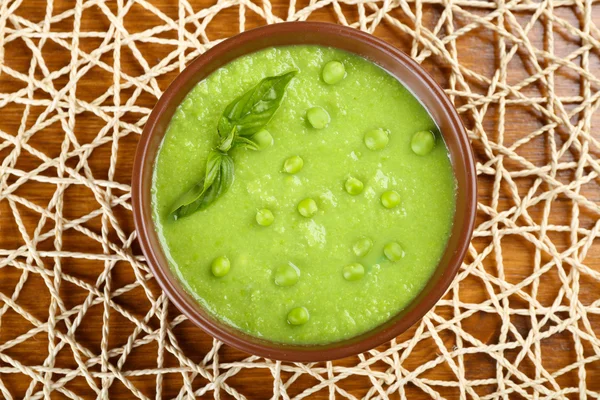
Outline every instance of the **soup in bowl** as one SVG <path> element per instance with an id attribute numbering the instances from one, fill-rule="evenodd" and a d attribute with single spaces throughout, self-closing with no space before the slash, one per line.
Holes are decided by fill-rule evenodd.
<path id="1" fill-rule="evenodd" d="M 151 114 L 139 144 L 133 176 L 134 217 L 144 253 L 158 281 L 169 296 L 188 317 L 217 338 L 250 353 L 281 360 L 312 361 L 337 358 L 363 351 L 389 340 L 417 321 L 445 292 L 462 261 L 472 233 L 475 210 L 475 171 L 469 142 L 456 111 L 438 85 L 406 55 L 374 37 L 352 29 L 324 23 L 286 23 L 251 30 L 221 43 L 197 59 L 171 84 Z"/>

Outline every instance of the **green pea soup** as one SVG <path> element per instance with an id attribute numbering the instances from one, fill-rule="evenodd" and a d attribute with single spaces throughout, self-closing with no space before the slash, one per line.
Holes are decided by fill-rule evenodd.
<path id="1" fill-rule="evenodd" d="M 315 344 L 335 342 L 355 336 L 382 324 L 406 307 L 426 285 L 444 252 L 451 231 L 455 208 L 456 184 L 446 146 L 427 110 L 396 78 L 366 59 L 337 49 L 317 46 L 291 46 L 270 48 L 238 58 L 197 84 L 177 108 L 161 145 L 154 168 L 152 192 L 153 219 L 170 266 L 188 292 L 216 318 L 251 335 L 280 343 Z M 207 209 L 176 220 L 171 214 L 174 201 L 204 176 L 208 154 L 218 144 L 217 123 L 228 104 L 265 77 L 282 74 L 295 68 L 299 71 L 289 84 L 279 109 L 259 138 L 261 151 L 236 148 L 229 152 L 235 163 L 235 179 L 230 189 Z"/>

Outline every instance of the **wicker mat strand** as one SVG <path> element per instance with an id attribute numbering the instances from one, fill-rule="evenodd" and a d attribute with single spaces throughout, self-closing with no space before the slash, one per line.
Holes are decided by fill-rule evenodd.
<path id="1" fill-rule="evenodd" d="M 272 398 L 276 399 L 327 398 L 482 398 L 600 398 L 600 249 L 596 240 L 600 228 L 599 139 L 593 132 L 598 123 L 600 95 L 600 6 L 589 0 L 314 0 L 285 2 L 265 0 L 129 0 L 0 0 L 0 399 L 74 398 Z M 307 365 L 276 362 L 246 355 L 209 338 L 173 308 L 152 279 L 137 244 L 131 217 L 130 174 L 136 142 L 152 107 L 172 79 L 196 56 L 233 34 L 262 24 L 309 19 L 335 22 L 373 33 L 409 53 L 443 85 L 465 121 L 476 153 L 479 179 L 479 200 L 476 233 L 462 268 L 445 298 L 411 330 L 385 346 L 345 360 Z"/>

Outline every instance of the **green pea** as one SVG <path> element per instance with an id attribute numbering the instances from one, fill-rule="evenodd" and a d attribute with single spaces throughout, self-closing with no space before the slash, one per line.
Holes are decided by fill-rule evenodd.
<path id="1" fill-rule="evenodd" d="M 287 322 L 292 325 L 302 325 L 306 323 L 310 319 L 310 315 L 308 311 L 305 307 L 296 307 L 289 311 L 287 317 Z"/>
<path id="2" fill-rule="evenodd" d="M 402 247 L 399 243 L 395 242 L 390 242 L 385 245 L 383 250 L 386 257 L 387 258 L 391 261 L 398 261 L 404 257 L 404 251 Z"/>
<path id="3" fill-rule="evenodd" d="M 345 189 L 348 193 L 352 195 L 356 195 L 360 194 L 363 190 L 364 186 L 363 182 L 356 178 L 352 177 L 351 177 L 346 180 L 345 185 Z"/>
<path id="4" fill-rule="evenodd" d="M 322 74 L 323 81 L 330 85 L 335 84 L 339 82 L 344 78 L 346 74 L 344 65 L 338 61 L 330 61 L 323 67 Z"/>
<path id="5" fill-rule="evenodd" d="M 355 281 L 360 279 L 364 276 L 365 272 L 365 270 L 362 264 L 358 263 L 354 263 L 348 265 L 343 268 L 343 277 L 348 281 Z"/>
<path id="6" fill-rule="evenodd" d="M 253 141 L 258 145 L 259 149 L 259 150 L 263 150 L 273 145 L 274 141 L 272 136 L 271 135 L 267 130 L 263 129 L 252 136 L 252 141 Z"/>
<path id="7" fill-rule="evenodd" d="M 392 190 L 393 191 L 388 191 L 384 192 L 381 196 L 381 204 L 385 207 L 389 209 L 393 208 L 399 205 L 400 201 L 400 196 L 397 192 Z"/>
<path id="8" fill-rule="evenodd" d="M 318 208 L 316 202 L 311 198 L 307 198 L 301 201 L 300 201 L 297 207 L 299 213 L 303 216 L 307 218 L 312 217 L 318 210 Z"/>
<path id="9" fill-rule="evenodd" d="M 357 257 L 362 257 L 366 255 L 370 250 L 373 244 L 371 240 L 372 239 L 370 239 L 366 237 L 360 237 L 355 243 L 352 248 L 354 253 Z"/>
<path id="10" fill-rule="evenodd" d="M 291 174 L 295 174 L 302 170 L 304 164 L 303 159 L 299 156 L 293 156 L 285 160 L 283 168 L 285 172 Z"/>
<path id="11" fill-rule="evenodd" d="M 274 281 L 277 286 L 287 287 L 295 285 L 298 281 L 300 277 L 300 270 L 293 264 L 289 263 L 289 264 L 278 267 L 274 272 Z"/>
<path id="12" fill-rule="evenodd" d="M 261 209 L 257 211 L 256 216 L 256 220 L 259 225 L 264 226 L 270 226 L 274 221 L 274 216 L 272 212 L 268 209 Z"/>
<path id="13" fill-rule="evenodd" d="M 320 107 L 312 107 L 307 111 L 306 116 L 311 126 L 316 129 L 322 129 L 326 127 L 330 122 L 330 117 L 326 110 Z"/>
<path id="14" fill-rule="evenodd" d="M 213 260 L 211 267 L 211 271 L 214 276 L 219 278 L 227 275 L 230 270 L 231 265 L 227 257 L 221 256 Z"/>
<path id="15" fill-rule="evenodd" d="M 432 151 L 435 146 L 435 135 L 430 131 L 421 131 L 414 134 L 411 140 L 411 145 L 412 151 L 416 154 L 420 156 L 424 156 L 428 154 Z"/>
<path id="16" fill-rule="evenodd" d="M 375 151 L 380 150 L 386 147 L 389 141 L 389 137 L 387 132 L 382 129 L 378 128 L 379 129 L 374 129 L 367 132 L 364 137 L 364 142 L 367 148 Z"/>

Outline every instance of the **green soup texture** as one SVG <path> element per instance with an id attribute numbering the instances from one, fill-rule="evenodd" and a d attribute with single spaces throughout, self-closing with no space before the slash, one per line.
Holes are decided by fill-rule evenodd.
<path id="1" fill-rule="evenodd" d="M 426 285 L 445 250 L 454 218 L 456 185 L 447 149 L 428 111 L 398 80 L 370 61 L 338 49 L 316 46 L 272 47 L 237 59 L 212 73 L 190 91 L 172 118 L 155 163 L 152 192 L 153 220 L 171 267 L 189 293 L 216 318 L 251 335 L 277 342 L 300 344 L 329 343 L 353 337 L 382 324 L 406 307 Z M 235 164 L 235 180 L 228 192 L 207 209 L 175 221 L 170 214 L 174 201 L 203 177 L 208 153 L 218 144 L 217 123 L 226 106 L 265 77 L 281 74 L 293 69 L 300 70 L 287 89 L 281 106 L 266 128 L 275 140 L 261 152 L 238 148 L 230 152 Z M 432 131 L 435 136 L 435 147 L 431 136 L 421 131 Z M 415 142 L 417 132 L 427 141 Z"/>

